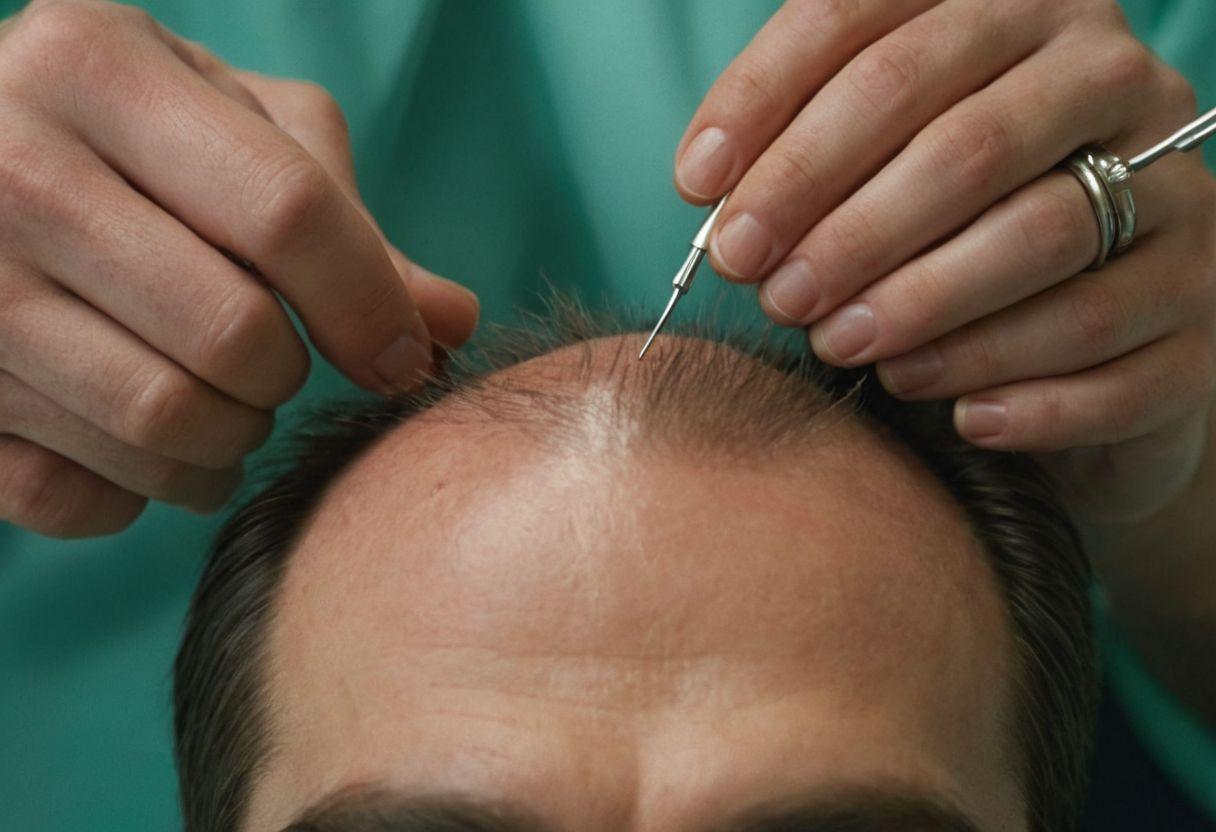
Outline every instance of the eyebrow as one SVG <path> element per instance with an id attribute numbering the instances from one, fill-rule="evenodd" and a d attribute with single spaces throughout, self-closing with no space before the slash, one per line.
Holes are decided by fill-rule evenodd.
<path id="1" fill-rule="evenodd" d="M 877 788 L 853 788 L 763 805 L 746 811 L 726 823 L 709 828 L 706 832 L 981 832 L 980 827 L 963 812 L 935 794 Z M 560 832 L 556 828 L 515 803 L 477 800 L 461 795 L 433 795 L 411 796 L 381 790 L 352 792 L 346 791 L 307 810 L 300 819 L 281 832 Z"/>

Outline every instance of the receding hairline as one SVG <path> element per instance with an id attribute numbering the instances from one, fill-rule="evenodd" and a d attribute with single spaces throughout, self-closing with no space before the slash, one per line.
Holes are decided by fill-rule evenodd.
<path id="1" fill-rule="evenodd" d="M 829 389 L 834 407 L 847 398 L 842 392 L 862 388 L 860 411 L 875 425 L 904 442 L 942 479 L 977 524 L 986 546 L 994 547 L 1020 634 L 1026 637 L 1023 672 L 1030 674 L 1034 690 L 1026 695 L 1035 730 L 1022 737 L 1044 773 L 1025 772 L 1035 807 L 1044 808 L 1043 823 L 1070 815 L 1084 771 L 1075 763 L 1084 749 L 1064 754 L 1038 721 L 1051 717 L 1066 720 L 1074 732 L 1087 730 L 1092 713 L 1092 667 L 1086 663 L 1088 632 L 1084 588 L 1088 569 L 1067 519 L 1036 470 L 1020 460 L 987 455 L 956 440 L 937 408 L 896 403 L 859 371 L 840 372 L 816 366 L 814 358 L 790 364 L 792 353 L 779 347 L 774 351 L 732 336 L 740 348 L 733 351 L 763 365 L 771 353 L 779 360 L 767 365 L 796 376 L 801 384 Z M 453 387 L 464 396 L 483 376 L 465 374 L 473 381 L 438 387 L 438 396 L 423 396 L 403 404 L 327 408 L 307 427 L 320 426 L 323 432 L 296 433 L 290 478 L 275 476 L 277 484 L 228 523 L 222 545 L 208 569 L 178 664 L 176 712 L 183 795 L 194 819 L 208 817 L 210 794 L 243 796 L 225 783 L 198 782 L 206 766 L 194 744 L 211 737 L 198 722 L 212 712 L 198 706 L 200 672 L 214 670 L 215 660 L 197 665 L 212 629 L 202 629 L 218 597 L 231 595 L 223 574 L 251 575 L 273 590 L 275 572 L 326 486 L 335 482 L 348 460 L 355 460 L 402 421 L 418 421 L 433 407 L 450 405 Z M 502 368 L 537 355 L 584 340 L 599 340 L 614 327 L 564 304 L 557 298 L 558 320 L 538 317 L 523 330 L 508 329 L 506 341 L 491 336 L 488 356 Z M 1067 662 L 1073 650 L 1080 652 L 1074 673 L 1065 674 L 1074 684 L 1056 688 L 1043 675 L 1044 660 Z M 252 724 L 235 726 L 237 741 L 258 741 Z M 688 331 L 708 334 L 720 331 L 713 321 L 693 325 Z M 308 448 L 320 454 L 318 464 L 297 465 Z M 218 758 L 232 763 L 245 746 L 232 746 Z M 1047 799 L 1064 782 L 1070 801 Z M 249 562 L 256 545 L 271 545 L 275 548 Z M 1032 556 L 1037 548 L 1063 556 L 1048 560 Z M 221 673 L 247 673 L 245 666 L 229 667 L 221 661 Z M 770 438 L 780 432 L 767 422 L 760 425 Z M 786 413 L 774 413 L 774 422 L 792 422 Z M 1077 638 L 1058 638 L 1057 633 L 1076 631 Z M 247 615 L 252 608 L 246 604 L 233 610 Z M 1052 613 L 1041 624 L 1037 610 Z M 1050 574 L 1050 582 L 1037 577 L 1039 570 Z M 254 592 L 247 601 L 256 604 L 261 596 Z M 254 769 L 239 771 L 243 782 Z M 247 700 L 255 686 L 239 694 Z M 1041 750 L 1050 755 L 1044 760 L 1034 755 Z"/>
<path id="2" fill-rule="evenodd" d="M 443 396 L 383 432 L 331 484 L 299 532 L 296 547 L 335 500 L 356 499 L 371 484 L 384 482 L 399 466 L 466 466 L 459 458 L 471 454 L 478 465 L 492 466 L 527 457 L 528 464 L 550 465 L 555 458 L 632 461 L 657 458 L 676 466 L 723 465 L 766 472 L 792 481 L 803 475 L 792 461 L 808 462 L 826 453 L 838 460 L 871 452 L 915 482 L 918 490 L 955 518 L 970 547 L 980 557 L 984 546 L 971 534 L 970 522 L 954 497 L 910 449 L 859 412 L 853 390 L 835 395 L 803 372 L 770 364 L 765 357 L 727 343 L 686 335 L 659 336 L 644 361 L 636 360 L 644 333 L 630 332 L 596 337 L 556 348 L 454 384 Z"/>
<path id="3" fill-rule="evenodd" d="M 435 425 L 460 426 L 479 424 L 510 431 L 522 429 L 524 434 L 548 444 L 583 440 L 589 427 L 638 443 L 646 448 L 713 453 L 740 462 L 754 461 L 789 445 L 824 440 L 818 434 L 832 425 L 844 424 L 878 433 L 858 418 L 852 395 L 836 397 L 795 368 L 781 368 L 734 345 L 696 336 L 678 335 L 659 336 L 645 360 L 636 359 L 644 333 L 628 332 L 598 336 L 567 344 L 462 382 L 433 404 L 405 421 L 400 430 L 409 431 Z"/>

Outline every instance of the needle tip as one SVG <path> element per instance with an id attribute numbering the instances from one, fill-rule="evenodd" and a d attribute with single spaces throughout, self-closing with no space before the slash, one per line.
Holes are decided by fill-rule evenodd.
<path id="1" fill-rule="evenodd" d="M 642 359 L 653 342 L 671 315 L 676 303 L 682 295 L 681 289 L 677 287 L 674 291 L 658 322 L 644 344 L 638 356 L 638 360 Z"/>

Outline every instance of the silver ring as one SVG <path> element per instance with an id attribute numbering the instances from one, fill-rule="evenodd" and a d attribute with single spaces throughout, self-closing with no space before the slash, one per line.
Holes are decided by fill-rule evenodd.
<path id="1" fill-rule="evenodd" d="M 1066 165 L 1082 185 L 1093 207 L 1099 225 L 1100 245 L 1098 255 L 1088 268 L 1092 270 L 1100 268 L 1109 257 L 1121 253 L 1132 243 L 1135 235 L 1137 217 L 1135 204 L 1131 188 L 1132 171 L 1121 158 L 1098 145 L 1088 145 L 1078 150 L 1066 160 Z"/>

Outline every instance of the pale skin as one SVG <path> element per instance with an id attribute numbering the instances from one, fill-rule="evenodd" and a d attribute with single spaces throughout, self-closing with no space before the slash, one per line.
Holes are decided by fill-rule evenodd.
<path id="1" fill-rule="evenodd" d="M 1032 452 L 1059 480 L 1118 617 L 1153 671 L 1192 709 L 1216 723 L 1216 425 L 1216 182 L 1197 153 L 1169 157 L 1137 175 L 1138 233 L 1134 247 L 1096 272 L 1082 272 L 1098 250 L 1098 228 L 1084 192 L 1068 173 L 1047 171 L 1077 147 L 1096 141 L 1129 159 L 1196 116 L 1195 94 L 1185 79 L 1135 39 L 1114 0 L 907 0 L 790 0 L 723 73 L 700 105 L 676 151 L 674 181 L 687 200 L 703 204 L 734 188 L 710 245 L 713 265 L 731 280 L 756 284 L 762 309 L 778 324 L 805 327 L 817 356 L 840 367 L 872 364 L 887 390 L 907 400 L 955 399 L 954 422 L 962 437 L 984 448 Z"/>
<path id="2" fill-rule="evenodd" d="M 1037 452 L 1064 479 L 1077 512 L 1096 519 L 1144 517 L 1185 488 L 1201 455 L 1216 372 L 1216 184 L 1198 154 L 1168 158 L 1137 177 L 1138 243 L 1099 272 L 1080 274 L 1099 249 L 1096 220 L 1083 191 L 1068 173 L 1048 172 L 1078 146 L 1098 141 L 1128 159 L 1196 116 L 1194 90 L 1131 34 L 1115 0 L 789 0 L 721 75 L 695 114 L 676 153 L 675 184 L 687 199 L 704 204 L 733 188 L 711 243 L 711 260 L 723 276 L 758 285 L 761 305 L 776 323 L 808 328 L 811 345 L 823 360 L 843 367 L 871 364 L 888 390 L 909 400 L 956 398 L 955 423 L 962 436 L 985 448 Z"/>
<path id="3" fill-rule="evenodd" d="M 1097 517 L 1144 517 L 1185 489 L 1203 451 L 1203 426 L 1213 388 L 1216 188 L 1197 156 L 1166 159 L 1136 182 L 1142 234 L 1133 252 L 1098 274 L 1073 277 L 1097 251 L 1097 225 L 1079 187 L 1064 174 L 1042 175 L 1084 141 L 1131 154 L 1195 113 L 1194 91 L 1131 36 L 1113 0 L 790 0 L 729 66 L 698 108 L 677 150 L 675 182 L 686 199 L 702 203 L 735 188 L 710 254 L 723 275 L 761 284 L 760 303 L 779 323 L 809 327 L 815 350 L 832 364 L 876 363 L 884 385 L 908 398 L 954 398 L 959 432 L 982 447 L 1036 451 L 1063 476 L 1077 511 Z M 240 462 L 271 430 L 273 409 L 294 395 L 308 373 L 304 348 L 279 300 L 299 314 L 319 351 L 355 382 L 373 389 L 414 384 L 429 367 L 432 342 L 457 347 L 476 324 L 477 302 L 468 292 L 412 263 L 385 240 L 358 197 L 343 116 L 324 89 L 235 70 L 132 8 L 96 0 L 36 0 L 0 26 L 0 345 L 0 518 L 45 534 L 67 538 L 112 533 L 134 522 L 150 498 L 209 512 L 224 503 L 241 477 Z M 873 323 L 871 345 L 852 352 L 841 347 L 845 321 Z M 221 248 L 256 266 L 260 279 L 227 260 Z M 737 232 L 756 228 L 749 255 Z"/>
<path id="4" fill-rule="evenodd" d="M 356 383 L 373 390 L 416 385 L 431 367 L 433 341 L 453 348 L 465 340 L 476 322 L 478 303 L 470 292 L 411 263 L 388 243 L 359 199 L 344 118 L 331 97 L 316 85 L 263 77 L 229 68 L 198 45 L 178 38 L 136 8 L 87 0 L 36 0 L 0 27 L 0 324 L 0 517 L 45 534 L 68 537 L 111 533 L 131 524 L 151 498 L 207 512 L 222 506 L 241 478 L 240 460 L 264 441 L 273 426 L 273 410 L 294 395 L 308 375 L 308 354 L 273 289 L 304 321 L 309 337 L 323 355 Z M 226 258 L 221 249 L 257 266 L 257 276 Z"/>
<path id="5" fill-rule="evenodd" d="M 703 203 L 734 186 L 725 222 L 748 213 L 775 235 L 765 262 L 749 268 L 716 237 L 712 257 L 724 275 L 761 284 L 761 304 L 781 323 L 809 327 L 816 350 L 831 363 L 877 362 L 882 381 L 905 398 L 961 397 L 957 416 L 962 435 L 988 448 L 1031 450 L 1062 477 L 1118 611 L 1155 669 L 1190 703 L 1210 713 L 1216 684 L 1193 670 L 1213 667 L 1216 457 L 1211 449 L 1216 187 L 1196 156 L 1165 159 L 1136 181 L 1142 233 L 1134 249 L 1099 272 L 1074 276 L 1097 251 L 1096 227 L 1080 189 L 1063 174 L 1039 177 L 1079 144 L 1097 140 L 1130 154 L 1195 113 L 1194 91 L 1130 35 L 1112 0 L 799 0 L 786 4 L 713 86 L 676 151 L 676 184 L 685 198 Z M 478 309 L 470 293 L 416 265 L 386 242 L 358 198 L 345 126 L 337 104 L 319 87 L 234 70 L 134 9 L 96 0 L 37 0 L 0 25 L 0 507 L 0 519 L 52 536 L 112 534 L 133 522 L 151 498 L 206 512 L 222 505 L 238 483 L 241 459 L 269 435 L 274 409 L 292 396 L 307 376 L 307 354 L 272 289 L 301 317 L 320 352 L 356 382 L 373 389 L 417 380 L 432 341 L 456 347 L 472 332 Z M 828 345 L 831 318 L 856 301 L 869 304 L 878 328 L 873 346 L 846 359 Z M 780 266 L 799 259 L 814 266 L 815 301 L 804 314 L 782 315 L 797 299 L 775 303 Z M 977 401 L 1006 406 L 1003 430 L 982 436 L 967 427 Z M 690 147 L 707 128 L 719 130 L 728 150 L 690 170 Z M 258 266 L 260 280 L 222 256 L 221 247 Z M 913 366 L 938 373 L 915 390 L 906 377 Z"/>
<path id="6" fill-rule="evenodd" d="M 858 425 L 838 423 L 788 465 L 724 466 L 667 455 L 645 458 L 611 443 L 591 454 L 556 454 L 503 425 L 444 422 L 443 406 L 386 438 L 330 491 L 290 562 L 269 641 L 272 758 L 254 789 L 247 831 L 275 832 L 319 800 L 372 788 L 411 794 L 438 792 L 512 803 L 558 830 L 704 830 L 760 804 L 860 785 L 931 793 L 992 832 L 1025 830 L 1004 720 L 1010 715 L 1012 641 L 994 577 L 951 500 L 923 469 Z M 531 380 L 558 377 L 559 353 L 514 369 Z M 601 357 L 617 351 L 611 342 L 595 347 Z"/>

